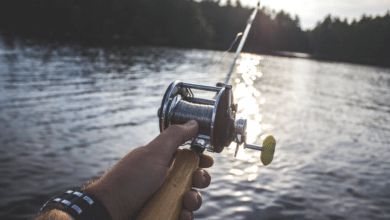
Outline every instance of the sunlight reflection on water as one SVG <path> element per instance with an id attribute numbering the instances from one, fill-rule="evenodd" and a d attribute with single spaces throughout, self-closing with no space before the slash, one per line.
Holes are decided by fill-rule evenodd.
<path id="1" fill-rule="evenodd" d="M 262 75 L 258 67 L 263 57 L 256 55 L 243 53 L 237 61 L 236 73 L 233 77 L 233 90 L 235 102 L 238 104 L 237 118 L 243 118 L 247 119 L 247 137 L 246 142 L 249 144 L 255 143 L 260 144 L 266 136 L 265 131 L 270 128 L 270 125 L 262 123 L 261 105 L 264 105 L 266 101 L 259 90 L 254 87 L 254 82 L 258 81 Z M 245 179 L 249 182 L 256 180 L 258 176 L 258 167 L 263 165 L 259 161 L 259 156 L 260 152 L 249 150 L 250 149 L 244 150 L 241 145 L 236 158 L 236 159 L 250 164 L 246 167 L 241 166 L 240 168 L 232 167 L 229 172 L 236 176 L 241 176 L 245 174 Z M 234 152 L 237 144 L 233 143 L 229 147 L 229 153 L 234 154 Z"/>
<path id="2" fill-rule="evenodd" d="M 242 53 L 237 62 L 237 70 L 234 81 L 233 90 L 235 102 L 238 104 L 237 118 L 247 118 L 247 143 L 249 144 L 260 140 L 261 142 L 266 136 L 266 134 L 262 134 L 264 130 L 268 129 L 270 126 L 266 124 L 262 123 L 261 105 L 265 104 L 265 100 L 260 91 L 253 86 L 255 81 L 259 80 L 262 75 L 262 73 L 257 69 L 263 57 L 257 55 Z M 258 152 L 252 152 L 254 151 L 240 149 L 237 155 L 237 159 L 248 162 L 258 162 Z M 250 175 L 247 181 L 253 181 L 258 175 Z M 229 148 L 234 149 L 236 145 L 234 143 Z"/>

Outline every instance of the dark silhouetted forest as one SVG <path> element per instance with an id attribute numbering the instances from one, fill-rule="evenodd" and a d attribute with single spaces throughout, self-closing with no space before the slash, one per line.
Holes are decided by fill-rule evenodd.
<path id="1" fill-rule="evenodd" d="M 239 0 L 232 1 L 228 0 L 227 5 L 221 6 L 219 0 L 206 0 L 200 1 L 184 0 L 39 0 L 0 1 L 0 28 L 3 32 L 50 40 L 75 41 L 85 44 L 94 45 L 108 44 L 157 45 L 225 50 L 229 47 L 238 32 L 242 32 L 245 28 L 247 20 L 253 9 L 243 7 Z M 276 12 L 264 7 L 259 11 L 243 51 L 255 53 L 273 53 L 277 51 L 303 52 L 312 54 L 316 58 L 385 65 L 390 66 L 390 14 L 373 18 L 364 16 L 358 21 L 349 23 L 329 15 L 312 30 L 306 31 L 301 30 L 299 17 L 291 15 L 283 11 Z"/>
<path id="2" fill-rule="evenodd" d="M 342 21 L 338 18 L 332 18 L 331 15 L 328 16 L 312 30 L 307 34 L 310 41 L 311 50 L 313 53 L 314 57 L 336 60 L 364 63 L 384 65 L 390 66 L 390 16 L 389 12 L 383 17 L 378 16 L 374 18 L 365 16 L 363 15 L 360 21 L 353 21 L 350 25 L 346 20 Z"/>

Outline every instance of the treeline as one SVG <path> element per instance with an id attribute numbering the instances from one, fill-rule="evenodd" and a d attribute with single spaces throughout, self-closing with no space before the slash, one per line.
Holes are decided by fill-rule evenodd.
<path id="1" fill-rule="evenodd" d="M 158 43 L 176 46 L 203 46 L 206 42 L 210 42 L 213 35 L 213 29 L 203 17 L 198 3 L 185 0 L 19 0 L 15 1 L 0 1 L 0 29 L 10 32 L 44 38 L 77 40 L 86 43 L 99 44 L 117 41 L 132 42 L 136 44 L 147 44 Z"/>
<path id="2" fill-rule="evenodd" d="M 310 52 L 309 42 L 306 34 L 302 30 L 300 26 L 299 16 L 292 17 L 283 11 L 277 13 L 268 9 L 263 7 L 258 13 L 256 18 L 252 25 L 252 28 L 243 51 L 262 53 L 281 50 L 284 51 Z M 199 3 L 199 6 L 205 19 L 214 31 L 212 42 L 220 49 L 224 49 L 228 48 L 232 41 L 239 32 L 243 32 L 247 24 L 247 20 L 253 11 L 253 8 L 246 8 L 242 7 L 240 1 L 236 0 L 233 7 L 231 1 L 227 1 L 227 5 L 222 7 L 219 5 L 219 1 L 205 0 Z"/>
<path id="3" fill-rule="evenodd" d="M 307 33 L 309 38 L 311 47 L 314 57 L 342 61 L 349 61 L 363 63 L 383 65 L 390 66 L 390 13 L 388 12 L 385 16 L 369 17 L 363 15 L 360 21 L 353 21 L 350 25 L 346 20 L 342 21 L 338 18 L 333 18 L 329 15 L 312 30 Z"/>
<path id="4" fill-rule="evenodd" d="M 108 44 L 115 43 L 161 45 L 184 47 L 192 47 L 225 50 L 229 47 L 238 32 L 242 32 L 253 9 L 242 7 L 240 0 L 228 0 L 226 5 L 221 6 L 219 0 L 206 0 L 200 1 L 184 0 L 37 0 L 20 0 L 16 1 L 0 1 L 0 30 L 32 37 L 61 40 L 75 40 L 85 44 Z M 303 31 L 300 26 L 300 21 L 298 16 L 293 17 L 284 11 L 276 12 L 264 7 L 259 11 L 243 51 L 258 53 L 271 53 L 275 51 L 289 51 L 310 53 L 319 58 L 370 63 L 390 65 L 390 14 L 374 18 L 365 16 L 359 21 L 355 21 L 350 24 L 337 18 L 327 17 L 312 30 L 308 31 Z"/>

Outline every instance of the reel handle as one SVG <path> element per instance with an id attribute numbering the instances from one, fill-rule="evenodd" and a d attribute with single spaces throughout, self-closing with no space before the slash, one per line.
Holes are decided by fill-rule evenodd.
<path id="1" fill-rule="evenodd" d="M 249 145 L 245 143 L 244 146 L 244 148 L 248 148 L 254 150 L 260 150 L 261 152 L 260 159 L 264 166 L 266 166 L 272 162 L 274 155 L 276 143 L 276 141 L 275 139 L 271 134 L 264 139 L 262 147 L 255 145 Z"/>
<path id="2" fill-rule="evenodd" d="M 271 135 L 270 135 L 266 137 L 263 142 L 263 146 L 254 145 L 246 144 L 244 141 L 243 143 L 244 149 L 248 148 L 248 149 L 261 151 L 260 159 L 264 166 L 266 166 L 270 164 L 272 162 L 274 155 L 275 150 L 276 142 L 275 138 Z M 236 157 L 239 149 L 239 147 L 242 143 L 242 142 L 238 142 L 236 148 L 234 156 Z"/>
<path id="3" fill-rule="evenodd" d="M 197 153 L 192 150 L 187 149 L 183 149 L 179 151 L 174 160 L 173 166 L 168 175 L 165 181 L 161 187 L 147 203 L 142 209 L 136 219 L 141 220 L 161 219 L 162 220 L 178 220 L 180 212 L 182 208 L 183 198 L 184 194 L 191 190 L 193 173 L 197 170 L 200 158 Z"/>
<path id="4" fill-rule="evenodd" d="M 261 153 L 260 158 L 264 166 L 266 166 L 272 162 L 275 150 L 276 142 L 275 138 L 271 135 L 267 136 L 263 141 L 263 145 L 262 146 L 252 145 L 246 143 L 246 137 L 247 135 L 246 130 L 247 124 L 247 120 L 242 118 L 235 121 L 234 130 L 235 141 L 237 144 L 234 156 L 236 157 L 239 149 L 240 145 L 244 144 L 244 149 L 249 148 L 249 149 L 261 151 Z"/>

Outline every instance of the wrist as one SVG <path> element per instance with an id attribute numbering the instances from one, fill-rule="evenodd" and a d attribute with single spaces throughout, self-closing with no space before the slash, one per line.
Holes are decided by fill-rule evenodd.
<path id="1" fill-rule="evenodd" d="M 135 213 L 130 210 L 127 207 L 122 200 L 121 202 L 121 197 L 120 195 L 116 195 L 114 191 L 112 190 L 112 186 L 106 183 L 104 183 L 98 180 L 98 181 L 92 183 L 84 187 L 82 190 L 95 196 L 104 206 L 107 210 L 111 216 L 113 220 L 117 220 L 128 219 Z"/>
<path id="2" fill-rule="evenodd" d="M 40 215 L 47 217 L 48 214 L 58 216 L 61 214 L 65 213 L 73 219 L 79 220 L 94 219 L 98 220 L 99 219 L 105 220 L 112 219 L 110 214 L 101 201 L 92 194 L 85 191 L 83 191 L 79 188 L 75 188 L 73 189 L 65 190 L 55 196 L 51 199 L 47 201 L 40 211 Z M 58 211 L 52 211 L 56 209 Z M 68 217 L 64 219 L 69 219 Z"/>

